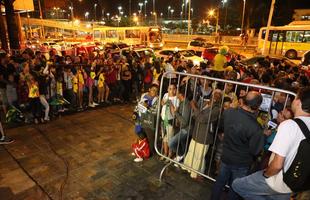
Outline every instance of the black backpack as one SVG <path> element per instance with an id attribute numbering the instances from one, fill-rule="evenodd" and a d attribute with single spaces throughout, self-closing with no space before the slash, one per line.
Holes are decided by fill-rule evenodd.
<path id="1" fill-rule="evenodd" d="M 287 186 L 294 192 L 298 192 L 305 191 L 310 189 L 310 160 L 309 156 L 310 150 L 310 132 L 307 126 L 301 119 L 295 118 L 294 121 L 296 122 L 303 133 L 305 137 L 305 139 L 300 142 L 297 153 L 292 163 L 287 171 L 283 175 L 283 179 Z"/>

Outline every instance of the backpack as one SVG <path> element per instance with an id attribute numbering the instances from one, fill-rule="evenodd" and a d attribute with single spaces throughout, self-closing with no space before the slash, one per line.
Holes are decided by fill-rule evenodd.
<path id="1" fill-rule="evenodd" d="M 290 189 L 294 192 L 299 192 L 303 191 L 308 190 L 310 189 L 310 161 L 309 157 L 310 147 L 310 132 L 307 126 L 301 119 L 295 118 L 294 121 L 296 122 L 303 133 L 305 137 L 305 139 L 300 142 L 297 153 L 293 161 L 288 170 L 284 173 L 283 174 L 283 180 Z"/>

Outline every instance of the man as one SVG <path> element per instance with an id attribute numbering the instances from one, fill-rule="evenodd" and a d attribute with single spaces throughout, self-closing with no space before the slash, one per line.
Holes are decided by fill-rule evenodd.
<path id="1" fill-rule="evenodd" d="M 171 114 L 175 116 L 178 126 L 179 124 L 180 131 L 175 135 L 170 140 L 168 145 L 171 152 L 177 154 L 176 160 L 180 162 L 183 158 L 186 148 L 186 142 L 188 138 L 190 115 L 190 110 L 191 112 L 189 100 L 187 98 L 186 86 L 181 86 L 178 91 L 177 96 L 180 102 L 179 107 L 176 109 L 171 103 L 170 108 Z"/>
<path id="2" fill-rule="evenodd" d="M 256 113 L 262 102 L 262 98 L 261 94 L 255 91 L 251 91 L 244 97 L 244 104 L 239 108 L 232 108 L 224 111 L 223 116 L 223 121 L 224 135 L 223 146 L 222 163 L 220 169 L 219 175 L 213 188 L 211 200 L 220 200 L 222 190 L 226 184 L 231 185 L 232 181 L 237 178 L 243 177 L 247 175 L 256 155 L 263 149 L 264 140 L 263 131 L 256 119 Z M 238 199 L 238 195 L 232 190 L 229 190 L 228 199 Z"/>
<path id="3" fill-rule="evenodd" d="M 214 58 L 213 62 L 213 66 L 214 65 L 212 69 L 214 76 L 219 78 L 223 78 L 225 68 L 227 63 L 227 59 L 225 55 L 227 54 L 227 48 L 225 47 L 220 47 L 219 52 Z"/>
<path id="4" fill-rule="evenodd" d="M 256 199 L 254 200 L 267 199 L 274 199 L 289 200 L 291 191 L 289 187 L 283 182 L 283 172 L 285 173 L 290 167 L 297 153 L 300 142 L 306 138 L 296 122 L 292 120 L 287 120 L 279 124 L 278 131 L 272 144 L 268 150 L 273 153 L 268 166 L 265 170 L 259 171 L 246 177 L 234 180 L 233 189 L 245 199 L 249 200 Z M 310 129 L 310 86 L 299 91 L 298 94 L 292 103 L 292 108 L 295 118 L 301 119 Z"/>

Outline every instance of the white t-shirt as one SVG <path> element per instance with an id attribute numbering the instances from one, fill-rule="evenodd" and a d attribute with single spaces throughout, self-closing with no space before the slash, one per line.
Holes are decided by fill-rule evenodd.
<path id="1" fill-rule="evenodd" d="M 179 104 L 179 100 L 176 96 L 170 97 L 169 98 L 168 93 L 165 93 L 165 94 L 162 99 L 165 103 L 167 100 L 171 100 L 170 101 L 176 109 L 177 107 L 178 109 Z M 166 110 L 167 106 L 168 105 L 164 104 L 161 110 L 161 118 L 164 120 L 166 116 Z M 168 120 L 170 120 L 174 118 L 174 117 L 171 113 L 169 108 L 169 112 L 167 112 L 168 116 L 167 117 Z"/>
<path id="2" fill-rule="evenodd" d="M 305 139 L 305 137 L 297 123 L 292 120 L 286 120 L 279 125 L 276 135 L 273 142 L 269 148 L 269 152 L 270 151 L 279 155 L 285 158 L 283 169 L 285 173 L 289 168 L 293 161 L 297 153 L 298 148 L 301 141 Z M 292 193 L 288 186 L 284 183 L 283 178 L 283 171 L 281 170 L 278 174 L 267 179 L 266 180 L 267 184 L 274 190 L 281 193 Z M 303 116 L 297 118 L 301 119 L 306 125 L 310 130 L 310 117 L 301 117 Z M 272 157 L 269 159 L 271 160 L 274 158 Z"/>
<path id="3" fill-rule="evenodd" d="M 166 63 L 165 66 L 165 71 L 168 72 L 173 72 L 171 73 L 175 72 L 175 70 L 171 64 L 170 63 Z M 169 74 L 165 76 L 167 77 L 165 78 L 176 78 L 176 74 Z"/>

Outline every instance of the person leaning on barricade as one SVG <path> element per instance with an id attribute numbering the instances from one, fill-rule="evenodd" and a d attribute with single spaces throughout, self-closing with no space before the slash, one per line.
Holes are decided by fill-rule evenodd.
<path id="1" fill-rule="evenodd" d="M 176 126 L 179 130 L 179 132 L 172 137 L 168 144 L 170 150 L 171 150 L 172 154 L 175 154 L 176 156 L 175 158 L 177 162 L 181 161 L 183 158 L 185 153 L 187 141 L 188 138 L 189 140 L 189 131 L 190 113 L 191 109 L 190 108 L 190 103 L 188 97 L 189 95 L 185 85 L 179 87 L 179 91 L 177 92 L 177 96 L 180 102 L 179 106 L 180 107 L 176 108 L 172 105 L 170 105 L 170 110 L 173 115 L 175 115 L 176 121 Z"/>
<path id="2" fill-rule="evenodd" d="M 233 108 L 225 110 L 222 117 L 223 121 L 219 124 L 224 131 L 223 152 L 221 159 L 222 161 L 219 174 L 213 187 L 211 198 L 213 200 L 219 200 L 221 197 L 222 191 L 226 184 L 230 186 L 233 180 L 237 178 L 246 176 L 247 175 L 254 160 L 253 158 L 259 154 L 263 148 L 264 140 L 263 130 L 256 120 L 256 114 L 263 100 L 261 94 L 255 91 L 251 91 L 244 97 L 243 105 L 239 108 Z M 239 199 L 238 195 L 230 188 L 228 195 L 228 199 Z"/>
<path id="3" fill-rule="evenodd" d="M 179 100 L 176 95 L 176 86 L 172 84 L 168 86 L 168 92 L 164 94 L 161 104 L 162 105 L 161 114 L 162 124 L 161 128 L 162 132 L 164 156 L 171 157 L 172 152 L 169 149 L 168 144 L 173 136 L 174 136 L 174 128 L 175 116 L 171 113 L 170 106 L 172 105 L 177 109 L 179 106 Z"/>
<path id="4" fill-rule="evenodd" d="M 154 143 L 155 137 L 156 115 L 158 103 L 158 86 L 156 85 L 152 85 L 149 90 L 149 91 L 141 95 L 141 98 L 136 107 L 134 113 L 133 118 L 136 122 L 135 123 L 135 131 L 139 138 L 141 138 L 140 134 L 142 134 L 146 136 L 149 143 L 151 155 L 155 154 Z"/>
<path id="5" fill-rule="evenodd" d="M 193 114 L 195 122 L 192 133 L 192 138 L 190 142 L 189 148 L 184 160 L 184 165 L 192 168 L 204 174 L 206 164 L 205 163 L 205 157 L 209 149 L 209 145 L 213 143 L 214 139 L 213 135 L 214 133 L 214 128 L 218 119 L 221 108 L 222 91 L 218 89 L 215 89 L 210 99 L 205 99 L 204 103 L 202 107 L 198 107 L 197 102 L 191 101 L 190 105 L 193 110 Z M 189 170 L 191 178 L 198 178 L 197 173 Z"/>

